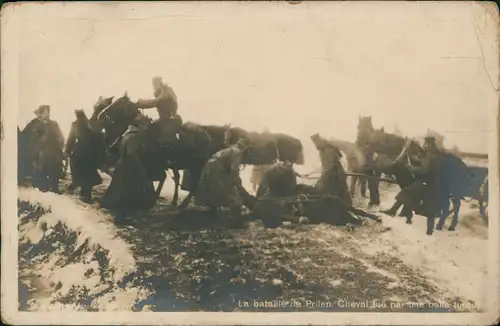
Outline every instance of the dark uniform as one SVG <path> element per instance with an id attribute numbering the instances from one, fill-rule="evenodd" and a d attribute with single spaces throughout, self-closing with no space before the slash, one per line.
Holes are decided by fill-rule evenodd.
<path id="1" fill-rule="evenodd" d="M 409 166 L 409 168 L 415 175 L 416 181 L 403 189 L 399 196 L 399 200 L 404 204 L 408 204 L 415 210 L 421 210 L 421 212 L 427 219 L 427 235 L 433 234 L 435 217 L 440 213 L 441 203 L 443 194 L 441 190 L 439 170 L 441 162 L 441 154 L 435 144 L 435 139 L 432 137 L 426 137 L 426 151 L 424 155 L 421 159 L 421 166 Z M 421 207 L 418 206 L 421 200 Z"/>
<path id="2" fill-rule="evenodd" d="M 325 139 L 318 135 L 313 135 L 311 138 L 319 152 L 322 166 L 322 174 L 315 187 L 322 193 L 333 195 L 337 196 L 350 205 L 352 205 L 352 200 L 348 190 L 346 173 L 340 161 L 342 155 L 339 149 Z"/>
<path id="3" fill-rule="evenodd" d="M 38 117 L 31 120 L 19 134 L 18 143 L 19 141 L 19 174 L 20 182 L 22 182 L 26 176 L 32 176 L 34 160 L 36 152 L 36 148 L 33 140 L 40 135 L 35 135 L 35 131 L 40 130 L 40 125 L 44 124 L 41 118 Z"/>
<path id="4" fill-rule="evenodd" d="M 286 198 L 295 197 L 298 193 L 297 174 L 293 168 L 293 164 L 288 161 L 278 161 L 266 167 L 263 173 L 261 182 L 257 190 L 257 197 L 259 200 L 255 206 L 254 212 L 257 217 L 262 220 L 265 227 L 277 227 L 283 221 L 288 221 L 296 219 L 295 214 L 299 211 L 296 204 L 287 203 Z"/>
<path id="5" fill-rule="evenodd" d="M 123 135 L 118 145 L 119 157 L 115 170 L 113 174 L 111 183 L 100 202 L 101 206 L 118 212 L 118 217 L 124 217 L 127 212 L 137 210 L 149 210 L 156 202 L 156 198 L 153 182 L 148 176 L 146 168 L 141 159 L 142 145 L 144 141 L 140 123 L 136 123 L 139 125 L 131 125 Z"/>
<path id="6" fill-rule="evenodd" d="M 252 200 L 252 196 L 243 188 L 241 179 L 239 173 L 243 156 L 248 146 L 246 140 L 240 139 L 236 144 L 227 148 L 221 150 L 213 155 L 205 165 L 202 172 L 196 197 L 197 204 L 209 207 L 213 210 L 224 207 L 229 207 L 234 215 L 241 215 L 241 206 L 244 205 L 251 209 L 253 205 Z"/>
<path id="7" fill-rule="evenodd" d="M 278 161 L 266 167 L 266 169 L 262 171 L 261 181 L 257 190 L 257 198 L 270 197 L 283 197 L 294 196 L 297 191 L 297 173 L 293 170 L 293 165 L 289 162 Z"/>
<path id="8" fill-rule="evenodd" d="M 65 151 L 66 157 L 70 158 L 70 163 L 72 182 L 69 189 L 74 189 L 81 186 L 81 194 L 85 202 L 90 202 L 92 187 L 102 183 L 102 179 L 97 171 L 104 157 L 104 139 L 101 133 L 95 132 L 90 128 L 87 118 L 82 110 L 75 110 L 77 120 L 73 122 L 66 146 Z"/>
<path id="9" fill-rule="evenodd" d="M 29 156 L 29 160 L 32 165 L 33 186 L 43 191 L 49 190 L 54 192 L 58 192 L 59 180 L 63 171 L 63 163 L 64 137 L 60 128 L 57 122 L 50 119 L 50 106 L 46 105 L 42 105 L 34 112 L 38 117 L 30 122 L 25 129 L 26 130 Z"/>

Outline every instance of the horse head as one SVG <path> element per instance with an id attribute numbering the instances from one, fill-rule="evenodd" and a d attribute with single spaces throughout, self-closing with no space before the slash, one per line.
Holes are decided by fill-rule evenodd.
<path id="1" fill-rule="evenodd" d="M 99 121 L 105 120 L 109 120 L 114 123 L 123 123 L 128 125 L 135 117 L 139 112 L 137 106 L 131 101 L 126 92 L 123 96 L 117 99 L 102 110 L 97 116 Z"/>
<path id="2" fill-rule="evenodd" d="M 102 96 L 100 96 L 97 101 L 94 105 L 93 107 L 94 111 L 93 113 L 93 117 L 97 118 L 98 115 L 107 107 L 113 102 L 114 96 L 108 97 L 106 98 Z"/>
<path id="3" fill-rule="evenodd" d="M 406 143 L 406 139 L 400 136 L 385 132 L 384 127 L 373 131 L 367 142 L 368 147 L 372 150 L 376 152 L 385 154 L 389 156 L 397 157 Z"/>
<path id="4" fill-rule="evenodd" d="M 377 152 L 381 151 L 380 149 L 385 146 L 385 145 L 387 141 L 387 135 L 385 131 L 384 127 L 383 127 L 379 129 L 374 129 L 366 140 L 365 144 L 371 149 Z"/>
<path id="5" fill-rule="evenodd" d="M 369 136 L 374 130 L 372 122 L 372 117 L 370 116 L 359 116 L 358 119 L 358 138 L 365 138 Z"/>
<path id="6" fill-rule="evenodd" d="M 393 162 L 393 164 L 402 163 L 406 163 L 410 165 L 414 165 L 419 159 L 424 151 L 417 141 L 411 139 L 405 138 L 405 144 L 400 153 Z"/>

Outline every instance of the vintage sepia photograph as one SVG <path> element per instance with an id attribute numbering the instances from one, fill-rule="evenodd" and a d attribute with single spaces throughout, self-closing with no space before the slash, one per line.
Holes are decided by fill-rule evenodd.
<path id="1" fill-rule="evenodd" d="M 499 10 L 494 2 L 286 2 L 171 2 L 82 2 L 8 3 L 1 9 L 2 215 L 2 321 L 12 324 L 373 324 L 480 325 L 494 323 L 499 315 L 498 125 L 499 121 Z"/>

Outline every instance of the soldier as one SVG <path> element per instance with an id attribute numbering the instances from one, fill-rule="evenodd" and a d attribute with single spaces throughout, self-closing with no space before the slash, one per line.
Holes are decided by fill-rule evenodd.
<path id="1" fill-rule="evenodd" d="M 40 131 L 42 130 L 43 122 L 43 118 L 41 114 L 42 110 L 42 105 L 39 108 L 33 111 L 35 117 L 28 123 L 20 134 L 21 150 L 23 150 L 22 157 L 24 158 L 23 162 L 19 162 L 23 168 L 23 171 L 21 179 L 24 179 L 24 176 L 31 176 L 33 171 L 33 167 L 36 149 L 35 145 L 35 141 L 40 135 Z"/>
<path id="2" fill-rule="evenodd" d="M 241 137 L 236 144 L 221 150 L 213 155 L 211 159 L 206 163 L 201 176 L 196 201 L 197 204 L 210 207 L 212 211 L 216 210 L 223 207 L 230 207 L 232 214 L 237 216 L 241 215 L 241 205 L 245 205 L 252 210 L 252 203 L 248 200 L 253 198 L 243 187 L 239 172 L 242 159 L 248 147 L 247 140 Z"/>
<path id="3" fill-rule="evenodd" d="M 262 170 L 261 182 L 256 192 L 257 197 L 261 198 L 265 196 L 281 197 L 294 196 L 297 191 L 297 177 L 301 175 L 294 171 L 292 162 L 286 161 L 277 161 L 272 164 L 267 166 L 263 172 Z"/>
<path id="4" fill-rule="evenodd" d="M 118 147 L 119 159 L 112 177 L 112 181 L 105 194 L 100 201 L 101 207 L 116 211 L 118 218 L 124 218 L 127 212 L 138 210 L 149 210 L 156 202 L 156 195 L 154 189 L 153 181 L 148 178 L 148 173 L 141 159 L 141 150 L 143 142 L 143 134 L 144 125 L 148 122 L 142 119 L 136 119 L 119 140 L 111 146 Z"/>
<path id="5" fill-rule="evenodd" d="M 163 81 L 161 77 L 153 77 L 152 82 L 155 99 L 139 99 L 136 104 L 137 108 L 142 109 L 147 109 L 156 108 L 159 116 L 159 119 L 153 123 L 153 127 L 159 134 L 158 141 L 163 145 L 169 145 L 178 143 L 180 135 L 183 135 L 181 128 L 183 124 L 182 118 L 177 114 L 178 106 L 177 97 L 172 88 L 165 83 Z"/>
<path id="6" fill-rule="evenodd" d="M 316 185 L 316 186 L 321 192 L 337 196 L 350 205 L 352 205 L 352 200 L 349 193 L 347 185 L 347 175 L 340 161 L 342 154 L 339 149 L 318 134 L 316 134 L 310 137 L 319 152 L 322 168 L 322 174 Z"/>
<path id="7" fill-rule="evenodd" d="M 30 153 L 33 158 L 33 185 L 43 191 L 50 190 L 54 192 L 58 192 L 59 179 L 63 171 L 63 163 L 64 137 L 60 128 L 57 122 L 50 119 L 50 105 L 42 105 L 34 112 L 37 116 L 38 121 L 33 121 L 33 125 L 27 126 L 30 130 L 26 131 L 31 134 L 28 141 L 31 148 Z"/>
<path id="8" fill-rule="evenodd" d="M 88 119 L 83 110 L 75 110 L 76 120 L 72 124 L 71 130 L 68 139 L 65 150 L 65 154 L 70 160 L 72 183 L 69 187 L 70 191 L 77 187 L 81 187 L 81 193 L 84 202 L 90 203 L 91 199 L 92 187 L 102 183 L 102 179 L 97 171 L 103 159 L 105 149 L 104 146 L 104 140 L 101 133 L 95 132 L 90 128 Z"/>
<path id="9" fill-rule="evenodd" d="M 416 178 L 414 182 L 403 189 L 398 196 L 395 204 L 387 213 L 394 215 L 401 205 L 407 205 L 414 210 L 420 210 L 427 219 L 427 235 L 433 235 L 435 217 L 440 213 L 440 206 L 443 194 L 441 190 L 439 171 L 441 162 L 441 153 L 436 145 L 434 137 L 426 137 L 424 145 L 424 154 L 421 160 L 421 166 L 407 166 L 415 174 Z M 407 223 L 411 223 L 411 217 L 407 217 Z"/>
<path id="10" fill-rule="evenodd" d="M 178 105 L 176 96 L 172 88 L 165 83 L 163 81 L 161 77 L 154 77 L 152 80 L 155 98 L 150 100 L 142 99 L 137 100 L 137 107 L 144 109 L 157 108 L 160 120 L 164 119 L 168 119 L 173 117 L 177 115 Z"/>

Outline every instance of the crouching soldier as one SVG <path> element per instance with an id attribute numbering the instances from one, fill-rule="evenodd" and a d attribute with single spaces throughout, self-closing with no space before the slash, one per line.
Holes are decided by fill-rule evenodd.
<path id="1" fill-rule="evenodd" d="M 297 193 L 297 178 L 298 174 L 294 171 L 293 166 L 290 162 L 286 162 L 278 161 L 273 164 L 268 166 L 263 173 L 261 181 L 257 190 L 257 197 L 259 201 L 255 206 L 254 212 L 257 217 L 262 220 L 265 227 L 278 227 L 284 221 L 296 221 L 300 216 L 295 216 L 296 205 L 291 204 L 287 202 L 287 198 L 296 197 Z"/>
<path id="2" fill-rule="evenodd" d="M 330 142 L 323 138 L 318 133 L 310 137 L 319 152 L 322 168 L 322 174 L 315 187 L 322 193 L 325 194 L 334 195 L 340 198 L 349 205 L 352 205 L 352 200 L 348 190 L 347 181 L 347 176 L 345 170 L 340 161 L 342 155 L 339 149 Z"/>
<path id="3" fill-rule="evenodd" d="M 243 205 L 247 206 L 251 210 L 256 199 L 248 193 L 244 188 L 239 174 L 242 160 L 248 148 L 247 141 L 243 137 L 236 144 L 221 150 L 213 155 L 206 164 L 202 171 L 198 189 L 195 200 L 196 204 L 209 207 L 212 212 L 224 207 L 230 208 L 232 215 L 237 217 L 241 216 L 241 209 Z"/>
<path id="4" fill-rule="evenodd" d="M 281 197 L 293 196 L 296 194 L 297 184 L 296 178 L 298 175 L 293 169 L 293 164 L 287 161 L 283 162 L 279 161 L 271 165 L 267 166 L 265 170 L 262 173 L 261 181 L 257 190 L 257 198 L 262 198 L 266 196 Z"/>

